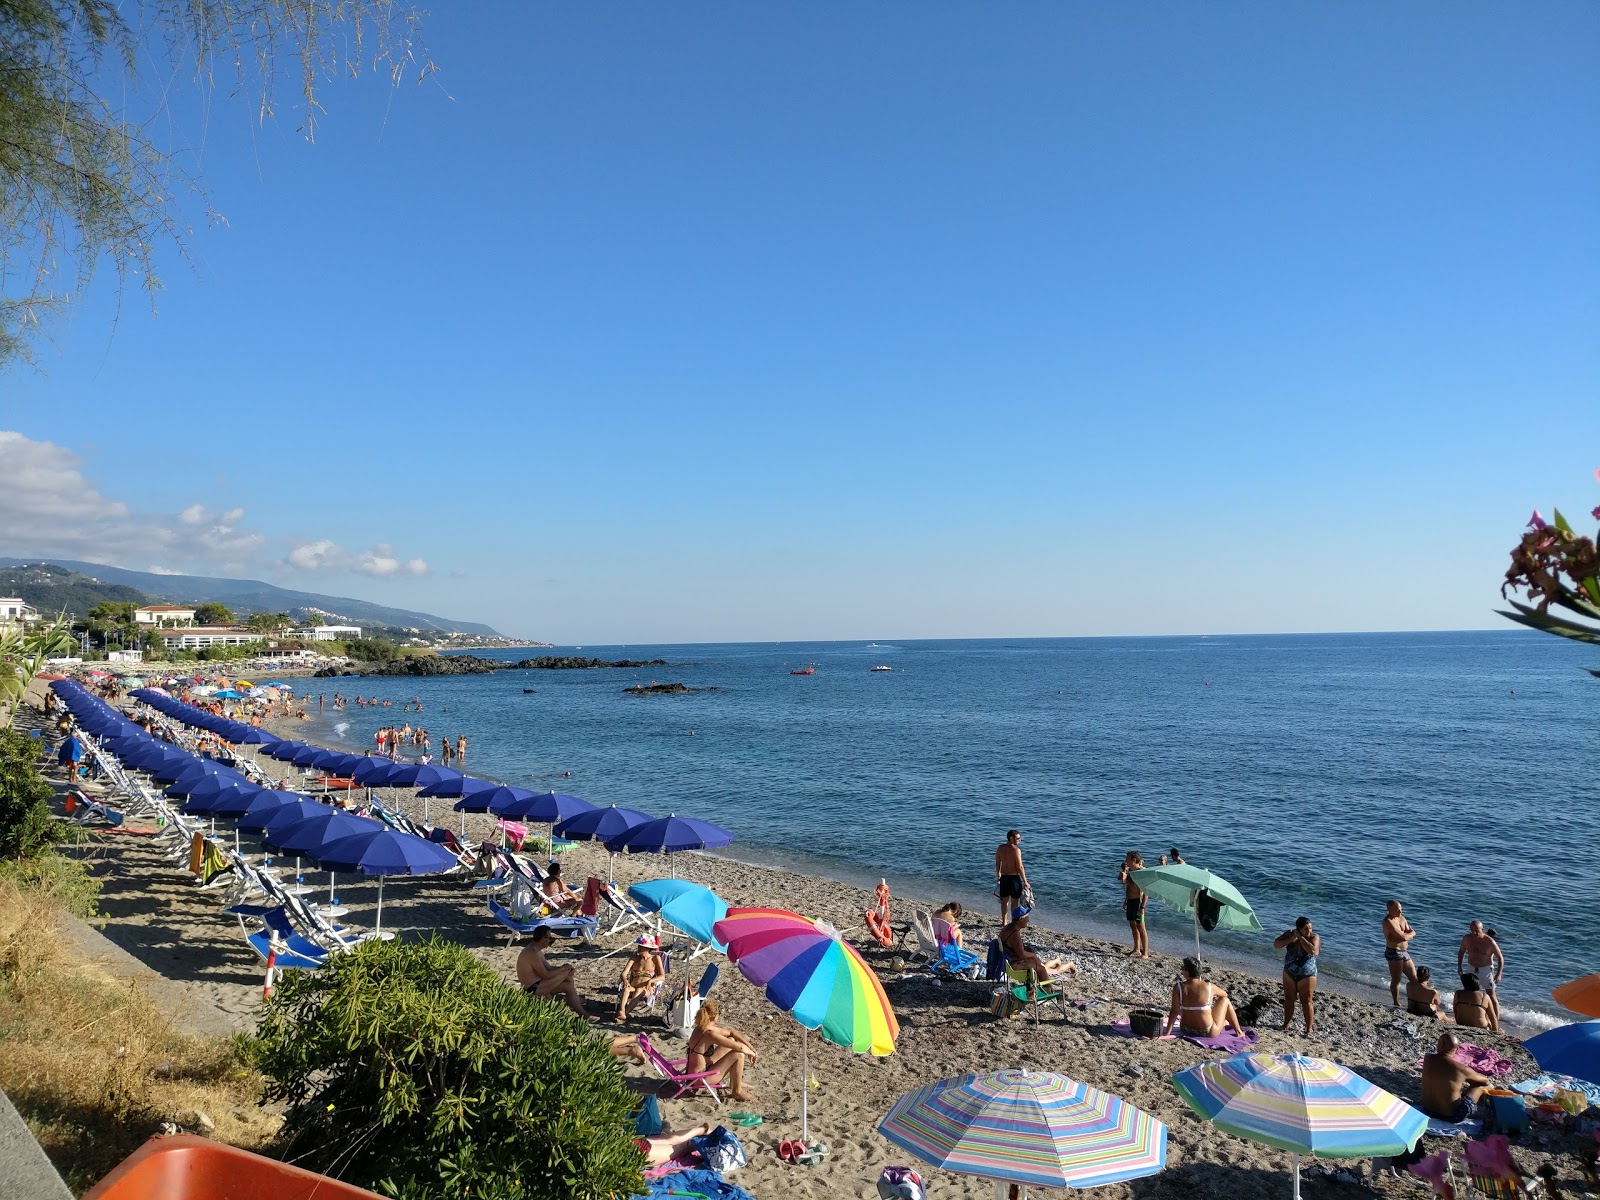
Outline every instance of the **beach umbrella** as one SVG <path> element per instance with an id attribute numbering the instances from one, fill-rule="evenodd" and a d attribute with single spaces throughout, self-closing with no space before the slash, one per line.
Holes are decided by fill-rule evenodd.
<path id="1" fill-rule="evenodd" d="M 311 856 L 325 869 L 332 871 L 359 871 L 366 876 L 377 876 L 379 881 L 375 931 L 380 933 L 384 878 L 390 875 L 425 875 L 441 873 L 460 865 L 456 856 L 440 845 L 415 835 L 384 827 L 374 834 L 362 833 L 327 843 Z"/>
<path id="2" fill-rule="evenodd" d="M 386 758 L 367 756 L 361 765 L 357 766 L 352 773 L 352 778 L 358 783 L 368 788 L 387 786 L 386 779 L 389 774 L 405 765 Z"/>
<path id="3" fill-rule="evenodd" d="M 648 814 L 613 804 L 604 808 L 594 807 L 565 819 L 551 827 L 552 852 L 554 839 L 560 837 L 575 841 L 591 840 L 605 843 L 621 835 L 629 829 L 651 820 Z M 614 866 L 615 852 L 612 851 L 608 873 L 613 881 L 615 876 Z"/>
<path id="4" fill-rule="evenodd" d="M 1326 1157 L 1391 1157 L 1411 1150 L 1427 1127 L 1427 1117 L 1403 1101 L 1337 1064 L 1296 1054 L 1253 1053 L 1206 1062 L 1172 1076 L 1175 1089 L 1197 1114 L 1224 1131 L 1248 1140 L 1290 1151 L 1293 1156 L 1293 1196 L 1299 1198 L 1299 1158 L 1304 1154 Z"/>
<path id="5" fill-rule="evenodd" d="M 1219 915 L 1215 927 L 1259 931 L 1262 927 L 1251 906 L 1231 883 L 1208 870 L 1187 864 L 1170 864 L 1133 871 L 1130 877 L 1139 887 L 1164 903 L 1191 916 L 1194 922 L 1196 957 L 1199 953 L 1200 918 L 1196 898 L 1202 890 L 1219 905 Z"/>
<path id="6" fill-rule="evenodd" d="M 308 749 L 321 749 L 319 748 L 308 747 L 306 743 L 292 740 L 281 740 L 276 744 L 271 746 L 265 751 L 268 756 L 281 761 L 292 762 L 296 755 Z"/>
<path id="7" fill-rule="evenodd" d="M 451 768 L 427 764 L 414 763 L 410 764 L 398 764 L 389 772 L 382 777 L 382 786 L 426 788 L 433 785 L 463 778 L 463 773 Z M 428 820 L 428 798 L 424 797 L 424 823 Z"/>
<path id="8" fill-rule="evenodd" d="M 644 881 L 629 887 L 628 894 L 644 911 L 657 913 L 661 919 L 703 944 L 726 953 L 727 946 L 718 942 L 714 932 L 714 925 L 728 914 L 728 905 L 710 889 L 690 881 L 673 878 Z"/>
<path id="9" fill-rule="evenodd" d="M 1560 1026 L 1527 1039 L 1523 1044 L 1544 1071 L 1568 1075 L 1600 1086 L 1600 1021 L 1588 1021 Z"/>
<path id="10" fill-rule="evenodd" d="M 713 927 L 713 937 L 727 946 L 727 955 L 747 980 L 763 988 L 768 999 L 802 1025 L 801 1097 L 802 1101 L 802 1141 L 809 1141 L 807 1098 L 807 1032 L 815 1029 L 826 1041 L 855 1052 L 880 1056 L 892 1053 L 900 1026 L 878 978 L 858 952 L 831 926 L 784 909 L 732 908 Z"/>
<path id="11" fill-rule="evenodd" d="M 457 773 L 457 777 L 444 779 L 434 783 L 419 787 L 417 794 L 419 798 L 451 798 L 464 797 L 499 786 L 490 781 Z"/>
<path id="12" fill-rule="evenodd" d="M 224 790 L 211 803 L 208 812 L 213 817 L 237 818 L 247 812 L 254 801 L 265 794 L 289 795 L 289 793 L 261 787 L 252 783 L 242 783 Z"/>
<path id="13" fill-rule="evenodd" d="M 382 822 L 324 805 L 324 811 L 292 824 L 281 825 L 275 820 L 269 820 L 263 835 L 267 848 L 281 854 L 316 858 L 316 852 L 326 845 L 344 838 L 373 833 L 388 828 Z M 330 870 L 329 902 L 336 905 L 334 871 Z"/>
<path id="14" fill-rule="evenodd" d="M 241 831 L 259 833 L 263 832 L 270 820 L 287 810 L 293 810 L 301 819 L 318 814 L 317 810 L 325 811 L 325 807 L 300 794 L 286 791 L 263 790 L 239 817 L 235 827 Z"/>
<path id="15" fill-rule="evenodd" d="M 1600 974 L 1591 974 L 1556 987 L 1551 994 L 1556 1001 L 1568 1010 L 1590 1018 L 1600 1018 Z"/>
<path id="16" fill-rule="evenodd" d="M 219 776 L 232 776 L 242 779 L 242 775 L 214 760 L 200 759 L 178 776 L 166 788 L 163 794 L 169 797 L 183 797 L 189 795 L 189 789 L 209 779 Z"/>
<path id="17" fill-rule="evenodd" d="M 235 690 L 229 688 L 216 691 L 212 693 L 215 698 L 220 699 L 239 699 L 243 698 L 241 693 Z"/>
<path id="18" fill-rule="evenodd" d="M 196 802 L 201 806 L 191 809 L 185 804 L 184 812 L 209 812 L 209 803 L 232 788 L 249 785 L 249 781 L 242 775 L 230 770 L 224 770 L 200 778 L 194 782 L 186 784 L 181 794 L 189 801 Z M 180 786 L 175 783 L 168 791 Z"/>
<path id="19" fill-rule="evenodd" d="M 552 852 L 553 852 L 557 825 L 584 813 L 594 811 L 596 806 L 580 798 L 551 791 L 534 795 L 514 811 L 504 814 L 522 820 L 542 822 L 548 825 Z"/>
<path id="20" fill-rule="evenodd" d="M 627 830 L 619 836 L 606 841 L 606 848 L 614 853 L 674 853 L 689 850 L 717 848 L 730 844 L 734 837 L 730 832 L 709 822 L 669 814 L 669 816 L 648 821 Z"/>
<path id="21" fill-rule="evenodd" d="M 1013 1183 L 1050 1187 L 1096 1187 L 1157 1174 L 1166 1166 L 1167 1128 L 1160 1120 L 1115 1096 L 1059 1074 L 1008 1069 L 936 1081 L 900 1097 L 877 1128 L 886 1138 L 941 1169 Z"/>

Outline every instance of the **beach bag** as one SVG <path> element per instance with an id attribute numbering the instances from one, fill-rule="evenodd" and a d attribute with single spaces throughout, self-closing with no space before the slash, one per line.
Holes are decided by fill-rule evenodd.
<path id="1" fill-rule="evenodd" d="M 1034 894 L 1031 884 L 1025 884 L 1020 899 L 1020 905 L 1024 908 L 1031 912 L 1035 907 L 1035 901 Z"/>
<path id="2" fill-rule="evenodd" d="M 746 1152 L 736 1136 L 720 1124 L 708 1134 L 694 1139 L 693 1146 L 701 1155 L 708 1169 L 726 1174 L 746 1164 L 748 1160 Z"/>
<path id="3" fill-rule="evenodd" d="M 877 1182 L 877 1191 L 881 1200 L 927 1200 L 921 1176 L 913 1169 L 903 1166 L 887 1166 L 882 1172 Z"/>
<path id="4" fill-rule="evenodd" d="M 1195 908 L 1198 923 L 1203 930 L 1210 932 L 1216 929 L 1220 920 L 1222 911 L 1222 903 L 1210 895 L 1208 889 L 1201 889 L 1196 893 Z"/>
<path id="5" fill-rule="evenodd" d="M 993 991 L 989 1006 L 990 1013 L 1001 1020 L 1011 1019 L 1026 1007 L 1026 1001 L 1016 997 L 1014 988 L 1004 987 Z"/>
<path id="6" fill-rule="evenodd" d="M 984 980 L 992 982 L 1004 981 L 1005 975 L 1005 956 L 998 938 L 990 939 L 988 947 Z"/>
<path id="7" fill-rule="evenodd" d="M 1479 1110 L 1485 1118 L 1486 1129 L 1503 1134 L 1519 1134 L 1528 1130 L 1529 1122 L 1525 1098 L 1519 1094 L 1500 1090 L 1492 1090 L 1484 1093 Z"/>
<path id="8" fill-rule="evenodd" d="M 665 1024 L 686 1038 L 693 1034 L 695 1019 L 702 1003 L 702 999 L 693 988 L 686 985 L 668 1007 L 665 1017 Z"/>

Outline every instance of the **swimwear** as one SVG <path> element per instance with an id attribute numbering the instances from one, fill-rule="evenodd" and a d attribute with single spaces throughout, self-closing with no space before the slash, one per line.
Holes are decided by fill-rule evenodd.
<path id="1" fill-rule="evenodd" d="M 1408 1000 L 1408 1006 L 1407 1010 L 1410 1015 L 1426 1017 L 1436 1017 L 1437 1013 L 1435 1007 L 1423 1001 L 1417 1000 Z"/>
<path id="2" fill-rule="evenodd" d="M 1023 878 L 1020 874 L 1002 874 L 999 879 L 997 891 L 1000 898 L 1007 898 L 1020 899 L 1023 894 L 1024 885 Z"/>
<path id="3" fill-rule="evenodd" d="M 1143 923 L 1147 897 L 1141 896 L 1137 898 L 1125 899 L 1124 906 L 1125 917 L 1131 923 Z"/>
<path id="4" fill-rule="evenodd" d="M 1481 991 L 1492 993 L 1496 990 L 1495 979 L 1495 969 L 1493 963 L 1481 966 L 1468 964 L 1463 974 L 1473 974 L 1479 979 Z"/>
<path id="5" fill-rule="evenodd" d="M 1450 1122 L 1458 1124 L 1467 1120 L 1472 1117 L 1475 1111 L 1475 1104 L 1468 1098 L 1463 1096 L 1458 1101 L 1449 1119 Z"/>
<path id="6" fill-rule="evenodd" d="M 1395 962 L 1407 962 L 1412 961 L 1408 951 L 1404 949 L 1391 946 L 1385 946 L 1384 957 L 1386 961 Z"/>
<path id="7" fill-rule="evenodd" d="M 1296 944 L 1292 944 L 1286 948 L 1284 971 L 1292 979 L 1298 981 L 1316 977 L 1317 973 L 1317 957 Z"/>

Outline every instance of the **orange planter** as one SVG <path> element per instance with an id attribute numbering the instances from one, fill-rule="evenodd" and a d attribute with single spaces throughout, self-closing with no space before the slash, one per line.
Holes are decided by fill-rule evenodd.
<path id="1" fill-rule="evenodd" d="M 168 1137 L 152 1137 L 84 1195 L 83 1200 L 384 1200 L 375 1193 L 199 1136 L 182 1134 Z"/>

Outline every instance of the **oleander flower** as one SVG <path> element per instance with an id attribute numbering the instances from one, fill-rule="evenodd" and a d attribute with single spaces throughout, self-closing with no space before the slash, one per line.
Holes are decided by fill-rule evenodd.
<path id="1" fill-rule="evenodd" d="M 1534 510 L 1526 528 L 1542 530 L 1546 528 L 1547 524 L 1538 510 Z"/>

